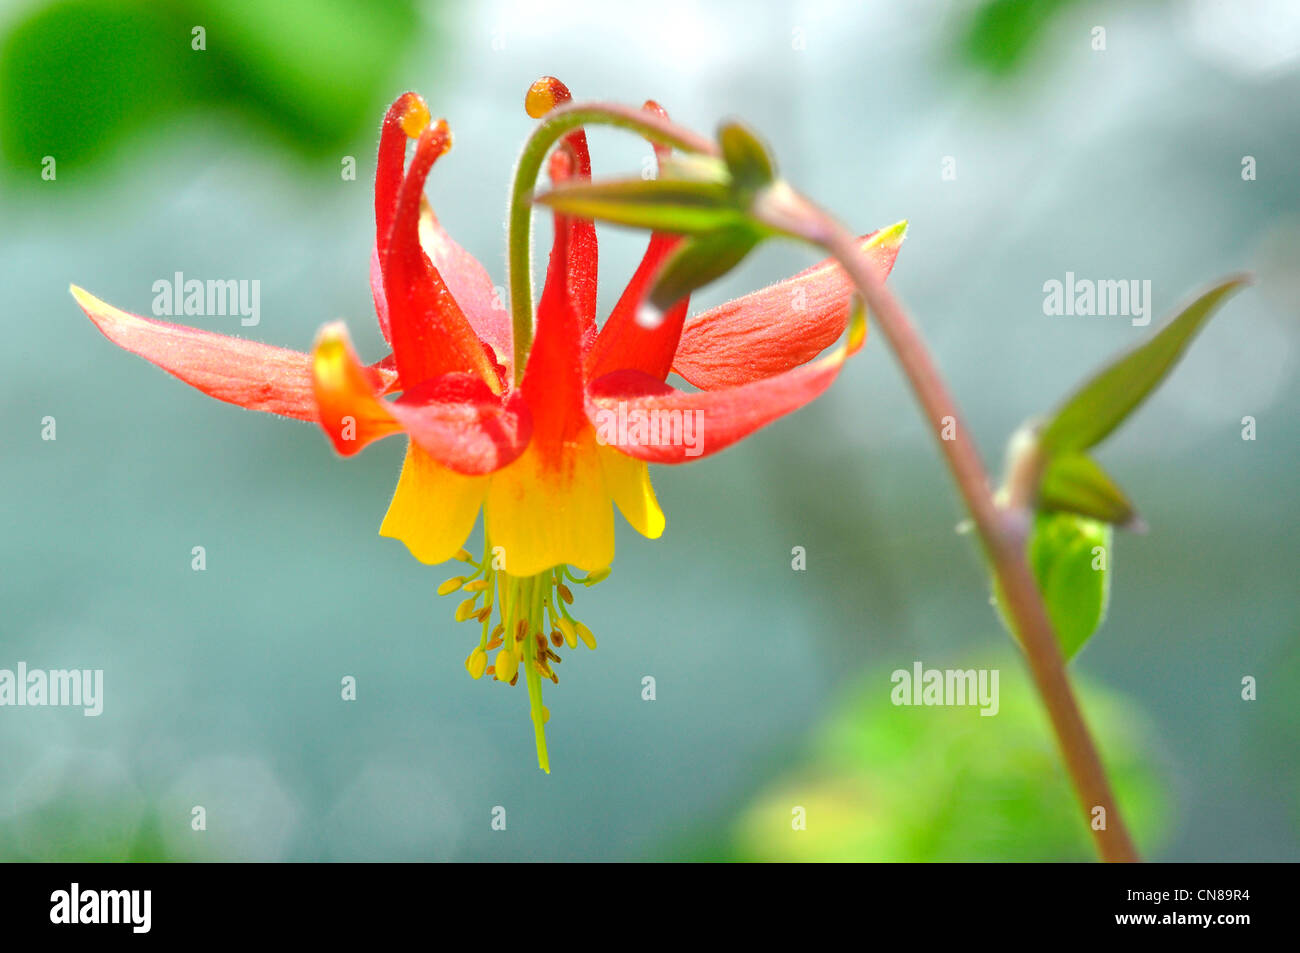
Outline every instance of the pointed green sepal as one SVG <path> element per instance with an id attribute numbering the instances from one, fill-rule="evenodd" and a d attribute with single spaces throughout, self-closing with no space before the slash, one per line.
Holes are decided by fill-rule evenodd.
<path id="1" fill-rule="evenodd" d="M 660 269 L 648 299 L 648 305 L 661 315 L 687 295 L 722 276 L 740 263 L 764 236 L 762 232 L 746 223 L 705 234 L 688 237 L 677 246 Z"/>
<path id="2" fill-rule="evenodd" d="M 763 143 L 752 131 L 739 122 L 731 121 L 719 126 L 718 142 L 725 162 L 735 187 L 744 194 L 750 194 L 773 181 L 776 175 L 775 164 Z"/>
<path id="3" fill-rule="evenodd" d="M 723 185 L 729 184 L 731 175 L 726 163 L 721 157 L 691 153 L 674 153 L 659 159 L 659 179 L 700 182 L 710 182 Z"/>
<path id="4" fill-rule="evenodd" d="M 637 228 L 691 235 L 710 233 L 742 224 L 745 219 L 729 186 L 719 182 L 662 178 L 646 180 L 637 178 L 590 182 L 576 181 L 559 185 L 547 192 L 535 196 L 534 201 L 564 214 Z"/>
<path id="5" fill-rule="evenodd" d="M 1045 466 L 1037 492 L 1037 504 L 1040 509 L 1073 513 L 1113 525 L 1135 529 L 1140 523 L 1135 509 L 1124 493 L 1095 461 L 1081 453 L 1064 453 L 1050 458 Z"/>

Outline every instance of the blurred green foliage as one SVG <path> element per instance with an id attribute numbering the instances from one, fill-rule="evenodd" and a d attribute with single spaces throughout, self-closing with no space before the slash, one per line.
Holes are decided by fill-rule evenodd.
<path id="1" fill-rule="evenodd" d="M 999 668 L 1000 708 L 994 717 L 981 716 L 977 707 L 896 707 L 891 703 L 889 674 L 881 671 L 860 685 L 817 730 L 802 765 L 774 781 L 743 807 L 721 842 L 695 846 L 694 856 L 757 861 L 1084 861 L 1096 858 L 1086 823 L 1063 768 L 1045 716 L 1018 659 L 1001 658 L 969 667 Z M 1169 828 L 1170 784 L 1152 758 L 1151 731 L 1133 703 L 1080 679 L 1075 687 L 1107 762 L 1125 817 L 1141 850 L 1149 853 L 1164 840 Z M 805 809 L 806 830 L 793 829 L 793 808 Z"/>
<path id="2" fill-rule="evenodd" d="M 394 71 L 418 34 L 414 0 L 374 3 L 355 0 L 62 0 L 33 8 L 8 22 L 0 42 L 0 155 L 11 170 L 35 182 L 43 157 L 54 156 L 60 171 L 86 167 L 118 149 L 127 137 L 195 110 L 233 110 L 270 130 L 278 141 L 309 157 L 338 147 L 378 120 L 375 104 L 391 98 L 388 87 Z"/>
<path id="3" fill-rule="evenodd" d="M 1010 75 L 1021 67 L 1041 39 L 1046 27 L 1061 10 L 1075 4 L 1078 0 L 986 0 L 972 12 L 957 37 L 958 52 L 964 61 L 993 75 Z"/>
<path id="4" fill-rule="evenodd" d="M 1300 750 L 1300 708 L 1295 703 L 1295 687 L 1300 684 L 1300 622 L 1292 624 L 1292 641 L 1279 653 L 1260 664 L 1258 669 L 1244 671 L 1242 675 L 1254 675 L 1257 683 L 1258 700 L 1246 706 L 1244 710 L 1249 718 L 1250 744 L 1245 753 L 1249 761 L 1273 766 L 1282 777 L 1282 783 L 1275 792 L 1282 799 L 1293 830 L 1300 830 L 1300 760 L 1295 756 Z M 1278 758 L 1278 751 L 1288 752 L 1286 757 Z"/>
<path id="5" fill-rule="evenodd" d="M 129 803 L 87 803 L 84 798 L 63 799 L 22 814 L 7 822 L 0 823 L 0 858 L 5 862 L 161 862 L 174 859 L 165 847 L 155 814 L 141 814 L 139 806 Z"/>

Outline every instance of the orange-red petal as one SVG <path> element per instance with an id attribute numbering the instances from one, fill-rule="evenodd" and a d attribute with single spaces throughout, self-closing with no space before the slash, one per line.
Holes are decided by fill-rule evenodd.
<path id="1" fill-rule="evenodd" d="M 577 311 L 582 339 L 587 342 L 595 337 L 598 273 L 598 246 L 595 225 L 592 220 L 557 214 L 553 218 L 555 235 L 552 256 L 560 245 L 565 248 L 566 268 L 547 273 L 546 282 L 561 281 L 566 283 L 569 298 Z M 557 183 L 571 179 L 590 180 L 592 169 L 586 132 L 580 128 L 566 134 L 551 157 L 549 172 L 553 182 Z M 541 115 L 558 105 L 572 101 L 572 96 L 566 85 L 554 77 L 547 77 L 533 84 L 526 102 L 530 115 Z"/>
<path id="2" fill-rule="evenodd" d="M 672 369 L 694 385 L 706 390 L 740 385 L 767 378 L 806 363 L 831 344 L 845 331 L 854 286 L 843 269 L 830 258 L 795 276 L 695 316 L 684 325 Z M 904 222 L 859 238 L 861 249 L 872 258 L 884 277 L 890 273 L 906 230 Z"/>
<path id="3" fill-rule="evenodd" d="M 478 377 L 459 372 L 435 378 L 405 392 L 397 401 L 384 401 L 369 387 L 343 326 L 336 323 L 321 330 L 314 352 L 315 391 L 321 425 L 340 454 L 352 455 L 373 441 L 404 430 L 419 449 L 446 468 L 465 475 L 483 475 L 507 466 L 525 451 L 531 432 L 531 418 L 526 404 L 518 393 L 503 400 Z"/>
<path id="4" fill-rule="evenodd" d="M 520 387 L 531 411 L 533 423 L 533 441 L 544 464 L 556 463 L 566 444 L 572 443 L 587 426 L 585 411 L 584 379 L 581 355 L 579 318 L 563 276 L 568 266 L 568 232 L 558 231 L 550 259 L 547 280 L 538 307 L 536 333 Z"/>
<path id="5" fill-rule="evenodd" d="M 461 474 L 476 475 L 491 473 L 509 465 L 526 451 L 532 432 L 532 416 L 522 394 L 513 392 L 503 396 L 495 394 L 477 377 L 466 374 L 449 374 L 426 382 L 389 404 L 390 411 L 419 447 L 449 469 Z"/>
<path id="6" fill-rule="evenodd" d="M 619 369 L 635 369 L 664 381 L 670 371 L 679 343 L 684 321 L 689 305 L 689 298 L 684 298 L 671 308 L 654 328 L 647 328 L 638 322 L 637 315 L 662 262 L 681 239 L 676 235 L 654 234 L 637 269 L 585 357 L 587 372 L 592 379 Z"/>
<path id="7" fill-rule="evenodd" d="M 654 328 L 646 328 L 636 320 L 640 308 L 663 261 L 681 240 L 681 236 L 665 233 L 654 233 L 635 273 L 586 354 L 585 363 L 589 380 L 623 368 L 640 370 L 663 381 L 671 369 L 673 356 L 677 349 L 689 304 L 689 297 L 683 297 Z M 671 153 L 671 148 L 652 142 L 657 162 L 660 166 Z M 655 101 L 649 99 L 642 108 L 659 117 L 667 118 L 667 112 Z"/>
<path id="8" fill-rule="evenodd" d="M 512 330 L 504 301 L 483 265 L 470 253 L 452 239 L 436 218 L 431 206 L 427 201 L 422 201 L 419 228 L 420 244 L 478 338 L 490 347 L 494 358 L 501 366 L 499 377 L 507 380 L 512 354 Z M 378 242 L 372 248 L 370 272 L 371 290 L 380 326 L 387 340 L 390 334 L 388 312 Z"/>
<path id="9" fill-rule="evenodd" d="M 434 162 L 450 145 L 450 135 L 444 122 L 429 126 L 421 133 L 414 154 L 397 195 L 389 242 L 378 244 L 378 256 L 384 279 L 384 309 L 387 313 L 391 341 L 399 373 L 408 388 L 443 374 L 457 372 L 474 373 L 495 388 L 501 385 L 492 360 L 439 273 L 420 245 L 419 226 L 424 183 Z"/>
<path id="10" fill-rule="evenodd" d="M 308 421 L 316 420 L 311 356 L 306 353 L 138 316 L 115 308 L 78 287 L 72 285 L 72 293 L 89 318 L 110 341 L 152 363 L 211 397 L 250 409 Z M 385 362 L 361 370 L 370 389 L 384 394 L 397 386 L 397 373 Z"/>
<path id="11" fill-rule="evenodd" d="M 498 362 L 507 367 L 512 357 L 512 329 L 504 298 L 504 290 L 495 287 L 487 270 L 475 257 L 453 240 L 437 219 L 428 201 L 422 203 L 419 231 L 422 248 L 445 281 L 454 298 L 479 338 L 491 347 Z"/>
<path id="12" fill-rule="evenodd" d="M 382 122 L 374 194 L 376 226 L 376 241 L 372 252 L 371 283 L 379 325 L 386 340 L 391 341 L 388 310 L 384 295 L 380 265 L 381 253 L 386 254 L 399 191 L 404 175 L 406 146 L 409 139 L 417 138 L 430 122 L 429 110 L 424 100 L 415 92 L 406 92 L 397 98 L 388 109 Z"/>
<path id="13" fill-rule="evenodd" d="M 312 360 L 312 387 L 317 409 L 317 419 L 338 452 L 344 456 L 354 455 L 371 442 L 401 431 L 401 426 L 389 411 L 387 402 L 380 399 L 368 382 L 342 323 L 336 322 L 322 328 L 313 349 Z"/>
<path id="14" fill-rule="evenodd" d="M 736 387 L 688 393 L 676 389 L 650 375 L 634 370 L 617 371 L 592 382 L 587 412 L 601 444 L 614 447 L 632 457 L 655 463 L 682 463 L 718 452 L 763 426 L 813 400 L 831 385 L 847 357 L 859 350 L 865 335 L 865 324 L 859 321 L 850 330 L 846 342 L 821 359 L 773 376 Z"/>

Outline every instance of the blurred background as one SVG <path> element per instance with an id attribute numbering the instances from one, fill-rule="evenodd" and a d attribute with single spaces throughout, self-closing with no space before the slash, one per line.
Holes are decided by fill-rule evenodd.
<path id="1" fill-rule="evenodd" d="M 1146 516 L 1150 533 L 1117 537 L 1110 618 L 1071 667 L 1142 851 L 1160 860 L 1300 860 L 1300 772 L 1296 314 L 1300 293 L 1300 5 L 1277 2 L 751 2 L 380 4 L 352 0 L 71 0 L 0 4 L 0 282 L 6 297 L 0 368 L 0 667 L 104 669 L 104 715 L 54 708 L 0 708 L 0 857 L 7 859 L 1088 859 L 1092 854 L 1035 696 L 994 611 L 950 481 L 882 340 L 874 339 L 823 399 L 716 458 L 653 472 L 669 529 L 652 544 L 621 525 L 614 577 L 578 597 L 601 648 L 571 656 L 547 697 L 552 775 L 537 771 L 525 693 L 468 680 L 462 662 L 475 639 L 434 589 L 451 571 L 423 566 L 377 532 L 402 460 L 399 439 L 342 462 L 314 428 L 218 404 L 106 342 L 68 296 L 69 281 L 126 310 L 149 315 L 155 281 L 173 276 L 260 280 L 261 325 L 243 329 L 236 316 L 179 320 L 305 350 L 322 322 L 344 318 L 367 361 L 383 354 L 368 287 L 374 157 L 382 111 L 404 89 L 420 90 L 457 136 L 429 183 L 440 220 L 503 281 L 503 212 L 511 167 L 529 127 L 522 92 L 538 75 L 560 75 L 579 98 L 658 99 L 678 121 L 707 132 L 724 116 L 743 116 L 770 140 L 788 178 L 861 232 L 908 217 L 912 227 L 891 281 L 924 330 L 993 469 L 1013 428 L 1049 408 L 1100 360 L 1150 333 L 1121 317 L 1044 317 L 1043 282 L 1066 276 L 1151 279 L 1156 321 L 1205 281 L 1248 267 L 1259 281 L 1223 308 L 1164 387 L 1099 455 Z M 1001 669 L 1002 712 L 891 706 L 889 673 L 913 664 Z M 771 245 L 694 300 L 701 309 L 785 276 L 815 260 L 793 245 Z M 644 236 L 603 231 L 601 307 L 611 306 L 641 254 Z M 649 150 L 631 136 L 591 134 L 597 174 L 639 169 Z M 1258 678 L 1258 701 L 1240 700 L 1245 675 Z M 194 805 L 207 809 L 207 831 L 190 829 Z M 791 571 L 793 546 L 806 548 L 807 571 Z M 340 699 L 343 677 L 356 677 L 357 700 Z M 1241 439 L 1242 417 L 1257 419 L 1257 440 Z M 191 570 L 191 548 L 202 545 L 208 569 Z M 507 831 L 491 829 L 494 807 L 507 809 Z M 792 831 L 793 808 L 806 809 L 807 831 Z"/>

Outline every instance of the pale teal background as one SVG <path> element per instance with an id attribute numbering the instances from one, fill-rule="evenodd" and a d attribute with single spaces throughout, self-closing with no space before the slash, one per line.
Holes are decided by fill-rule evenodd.
<path id="1" fill-rule="evenodd" d="M 1257 269 L 1260 281 L 1217 316 L 1164 389 L 1100 454 L 1151 524 L 1149 535 L 1119 537 L 1111 618 L 1075 665 L 1152 726 L 1140 756 L 1168 785 L 1160 860 L 1300 859 L 1297 688 L 1297 252 L 1300 248 L 1300 10 L 1287 3 L 1063 3 L 1005 75 L 957 54 L 971 5 L 926 3 L 489 3 L 420 8 L 366 106 L 366 130 L 298 155 L 291 118 L 274 131 L 234 110 L 208 106 L 167 115 L 49 183 L 18 161 L 0 183 L 0 266 L 5 338 L 0 354 L 0 664 L 105 669 L 106 713 L 0 708 L 0 856 L 12 858 L 156 856 L 267 859 L 619 859 L 718 854 L 742 806 L 799 760 L 806 741 L 846 691 L 888 692 L 888 671 L 906 665 L 1019 664 L 994 617 L 971 541 L 953 532 L 961 511 L 926 430 L 878 334 L 824 399 L 716 458 L 654 473 L 669 529 L 653 544 L 621 526 L 613 579 L 578 598 L 600 650 L 566 655 L 560 687 L 549 691 L 552 776 L 537 772 L 524 693 L 469 681 L 461 664 L 474 638 L 433 590 L 450 572 L 423 566 L 376 533 L 402 460 L 397 439 L 341 462 L 314 428 L 220 405 L 105 342 L 66 293 L 70 281 L 127 310 L 148 314 L 155 280 L 173 275 L 261 280 L 262 325 L 243 330 L 235 317 L 195 319 L 201 326 L 305 350 L 322 322 L 344 318 L 367 360 L 381 355 L 367 284 L 376 129 L 387 103 L 405 88 L 419 89 L 457 137 L 428 188 L 443 223 L 502 280 L 504 199 L 514 158 L 529 128 L 521 94 L 536 76 L 556 73 L 581 97 L 660 101 L 678 121 L 709 131 L 721 116 L 742 115 L 770 140 L 785 175 L 862 232 L 907 217 L 912 228 L 891 282 L 916 316 L 994 469 L 1007 435 L 1105 357 L 1146 334 L 1123 319 L 1044 317 L 1041 284 L 1064 275 L 1152 280 L 1158 316 L 1202 283 L 1234 269 Z M 797 270 L 814 259 L 794 246 L 771 246 L 695 300 L 706 307 Z M 601 260 L 601 307 L 613 304 L 645 240 L 609 232 Z M 598 172 L 640 169 L 644 144 L 598 131 L 591 144 Z M 1032 830 L 1012 828 L 985 856 L 1013 856 Z M 189 831 L 191 805 L 208 807 L 209 831 Z M 1259 702 L 1239 701 L 1240 679 L 1259 678 Z M 358 678 L 358 701 L 339 701 L 341 676 Z M 489 830 L 492 806 L 507 806 L 509 831 Z M 793 545 L 808 549 L 808 572 L 789 571 Z M 340 180 L 341 156 L 357 156 L 358 181 Z M 192 546 L 207 547 L 207 572 L 190 571 Z M 1242 416 L 1257 418 L 1258 440 L 1240 440 Z M 44 415 L 57 418 L 57 442 L 39 439 Z M 657 678 L 658 701 L 640 700 L 645 674 Z M 1242 156 L 1257 158 L 1258 180 L 1241 180 Z M 956 158 L 957 180 L 940 181 L 941 157 Z M 1096 24 L 1107 28 L 1107 50 L 1089 48 Z"/>

